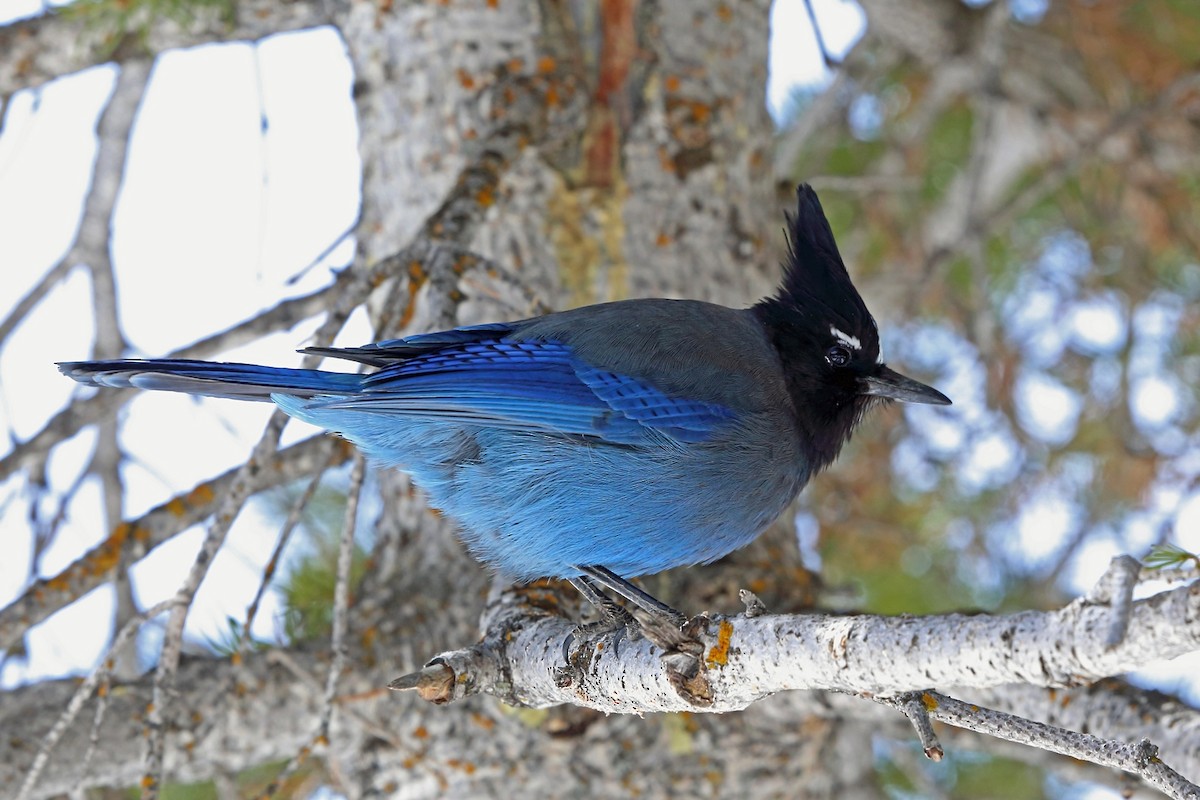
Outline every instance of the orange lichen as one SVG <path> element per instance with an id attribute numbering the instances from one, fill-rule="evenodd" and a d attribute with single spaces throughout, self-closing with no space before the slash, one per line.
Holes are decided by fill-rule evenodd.
<path id="1" fill-rule="evenodd" d="M 706 657 L 706 665 L 711 668 L 727 665 L 732 636 L 734 631 L 734 625 L 727 620 L 722 620 L 719 625 L 716 645 L 711 649 Z"/>
<path id="2" fill-rule="evenodd" d="M 553 57 L 547 56 L 541 56 L 537 62 L 537 71 L 542 74 L 547 74 L 554 71 L 557 67 L 557 62 Z"/>
<path id="3" fill-rule="evenodd" d="M 924 692 L 921 697 L 923 705 L 924 705 L 927 711 L 932 711 L 938 708 L 939 705 L 937 699 L 933 695 L 928 692 Z"/>
<path id="4" fill-rule="evenodd" d="M 215 493 L 212 487 L 209 483 L 202 483 L 194 488 L 185 498 L 187 503 L 194 508 L 211 503 L 215 500 Z"/>

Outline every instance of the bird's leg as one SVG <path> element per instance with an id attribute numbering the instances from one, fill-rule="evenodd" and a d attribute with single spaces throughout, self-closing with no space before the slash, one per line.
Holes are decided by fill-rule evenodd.
<path id="1" fill-rule="evenodd" d="M 604 567 L 597 565 L 584 566 L 576 565 L 575 568 L 592 581 L 622 596 L 659 621 L 665 622 L 678 629 L 688 621 L 686 616 Z M 598 602 L 581 588 L 581 593 L 594 603 Z M 600 594 L 594 585 L 590 585 L 588 590 Z M 571 582 L 580 588 L 575 579 Z"/>
<path id="2" fill-rule="evenodd" d="M 637 622 L 631 613 L 608 597 L 598 588 L 593 580 L 586 576 L 580 576 L 569 580 L 586 600 L 596 607 L 600 614 L 600 619 L 593 624 L 580 626 L 582 631 L 594 632 L 599 631 L 605 632 L 628 627 L 636 627 Z"/>
<path id="3" fill-rule="evenodd" d="M 573 633 L 563 642 L 563 659 L 568 664 L 572 664 L 571 648 L 576 638 L 586 639 L 593 635 L 604 635 L 610 633 L 619 633 L 618 642 L 623 636 L 623 632 L 631 628 L 638 628 L 638 623 L 631 613 L 605 595 L 595 584 L 592 579 L 586 576 L 580 576 L 569 580 L 572 584 L 586 600 L 596 607 L 600 614 L 600 619 L 592 623 L 579 625 Z"/>

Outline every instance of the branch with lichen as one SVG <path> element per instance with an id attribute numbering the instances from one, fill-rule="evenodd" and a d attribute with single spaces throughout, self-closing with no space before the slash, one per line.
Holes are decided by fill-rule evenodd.
<path id="1" fill-rule="evenodd" d="M 1195 582 L 1133 602 L 1125 590 L 1139 569 L 1135 560 L 1118 557 L 1090 594 L 1056 611 L 1028 611 L 1004 615 L 903 617 L 766 614 L 753 602 L 742 616 L 696 616 L 673 642 L 627 630 L 603 631 L 579 627 L 555 613 L 539 589 L 505 591 L 493 599 L 483 616 L 483 639 L 475 646 L 439 654 L 421 669 L 390 684 L 396 690 L 414 690 L 428 702 L 440 704 L 489 693 L 513 704 L 537 707 L 572 704 L 614 714 L 683 711 L 716 713 L 740 710 L 765 697 L 789 690 L 828 690 L 887 698 L 899 708 L 898 696 L 935 687 L 986 688 L 1018 683 L 1038 687 L 1079 687 L 1165 659 L 1200 650 L 1200 583 Z M 1023 738 L 1004 737 L 1134 772 L 1175 797 L 1195 797 L 1196 787 L 1178 775 L 1159 770 L 1148 746 L 1134 746 L 1031 723 L 1020 728 Z M 994 736 L 1013 727 L 1017 719 L 964 711 L 947 700 L 933 717 Z M 935 709 L 915 710 L 910 702 L 902 708 L 915 722 Z M 940 756 L 940 747 L 923 735 L 926 751 Z"/>

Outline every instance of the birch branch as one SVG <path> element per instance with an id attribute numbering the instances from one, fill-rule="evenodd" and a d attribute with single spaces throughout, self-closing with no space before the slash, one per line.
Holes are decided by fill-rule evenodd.
<path id="1" fill-rule="evenodd" d="M 1159 756 L 1158 748 L 1145 738 L 1135 744 L 1122 741 L 1107 740 L 1092 734 L 1071 731 L 963 702 L 935 692 L 924 692 L 920 697 L 930 717 L 957 726 L 1009 741 L 1020 743 L 1124 771 L 1137 776 L 1169 796 L 1181 800 L 1200 800 L 1200 788 L 1167 765 Z"/>
<path id="2" fill-rule="evenodd" d="M 56 575 L 35 580 L 19 597 L 0 610 L 0 648 L 7 648 L 18 642 L 27 630 L 107 581 L 123 550 L 127 550 L 130 563 L 139 559 L 156 546 L 214 513 L 221 498 L 230 491 L 239 470 L 234 468 L 152 509 L 137 519 L 122 523 L 102 542 Z M 328 436 L 318 435 L 284 449 L 258 469 L 249 479 L 252 492 L 258 492 L 308 476 L 326 467 L 334 456 L 340 453 L 339 461 L 349 457 L 351 445 Z"/>
<path id="3" fill-rule="evenodd" d="M 417 689 L 424 699 L 441 704 L 483 692 L 532 708 L 571 703 L 609 713 L 645 713 L 659 711 L 734 712 L 774 693 L 795 690 L 829 690 L 878 695 L 920 691 L 931 686 L 993 687 L 1016 682 L 1044 687 L 1079 686 L 1200 649 L 1200 583 L 1193 583 L 1132 603 L 1128 634 L 1115 648 L 1106 644 L 1113 618 L 1112 608 L 1080 599 L 1056 611 L 1028 611 L 998 616 L 953 614 L 927 617 L 834 616 L 822 614 L 696 617 L 684 631 L 695 643 L 695 656 L 679 670 L 680 653 L 667 653 L 647 640 L 621 631 L 582 637 L 573 622 L 531 607 L 519 591 L 506 593 L 486 611 L 484 640 L 473 647 L 443 653 L 430 660 L 422 671 L 396 680 L 393 689 Z"/>
<path id="4" fill-rule="evenodd" d="M 223 15 L 220 9 L 194 4 L 189 13 L 189 21 L 158 14 L 132 23 L 126 27 L 140 26 L 140 31 L 114 30 L 79 13 L 67 13 L 57 10 L 0 27 L 0 98 L 5 98 L 17 91 L 36 87 L 60 77 L 108 62 L 127 63 L 136 60 L 151 61 L 154 55 L 168 50 L 214 42 L 257 39 L 285 32 L 315 27 L 333 22 L 330 12 L 331 4 L 309 0 L 281 3 L 264 0 L 240 0 L 230 4 L 232 16 Z"/>
<path id="5" fill-rule="evenodd" d="M 187 658 L 180 664 L 179 684 L 189 688 L 178 697 L 181 747 L 170 749 L 166 761 L 176 781 L 208 780 L 218 771 L 238 771 L 266 761 L 286 761 L 297 749 L 311 745 L 312 733 L 323 712 L 321 675 L 328 669 L 330 654 L 319 648 L 249 652 L 243 659 Z M 1107 680 L 1087 688 L 1050 690 L 1037 687 L 1009 685 L 976 691 L 972 700 L 1019 715 L 1107 737 L 1149 738 L 1161 747 L 1166 760 L 1186 775 L 1200 775 L 1200 712 L 1174 698 L 1140 689 L 1116 680 Z M 397 762 L 412 755 L 405 748 L 432 746 L 463 750 L 461 718 L 429 704 L 405 705 L 369 690 L 384 683 L 386 665 L 405 660 L 411 641 L 402 636 L 378 639 L 366 650 L 361 637 L 351 636 L 348 694 L 339 699 L 339 718 L 394 748 L 388 751 Z M 114 681 L 106 699 L 110 707 L 97 734 L 95 755 L 89 766 L 77 755 L 90 747 L 87 725 L 70 726 L 30 796 L 39 799 L 66 793 L 76 786 L 132 785 L 142 771 L 142 741 L 128 734 L 150 702 L 152 675 L 130 682 Z M 0 786 L 21 786 L 40 750 L 39 742 L 81 688 L 78 679 L 63 679 L 22 687 L 0 694 L 0 729 L 11 734 L 0 738 Z M 767 700 L 769 716 L 794 722 L 815 718 L 865 721 L 886 737 L 910 736 L 905 718 L 884 706 L 844 693 L 792 692 Z M 497 721 L 487 737 L 519 737 L 531 747 L 543 747 L 546 741 L 519 716 L 488 703 L 474 706 L 473 717 Z M 964 736 L 946 744 L 975 750 L 985 746 L 980 739 Z M 1021 757 L 1015 746 L 991 742 L 985 749 Z M 428 740 L 415 740 L 408 732 L 422 724 L 431 731 Z M 353 735 L 332 740 L 330 748 L 348 747 Z M 1029 750 L 1024 751 L 1037 763 L 1053 769 L 1053 764 Z M 425 763 L 417 759 L 411 777 L 417 781 Z M 1104 780 L 1094 767 L 1080 778 Z"/>

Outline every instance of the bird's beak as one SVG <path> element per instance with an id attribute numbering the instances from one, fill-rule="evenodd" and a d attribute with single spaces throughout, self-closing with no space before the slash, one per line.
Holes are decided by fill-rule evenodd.
<path id="1" fill-rule="evenodd" d="M 936 389 L 904 376 L 885 366 L 880 366 L 874 373 L 861 379 L 861 394 L 870 395 L 906 402 L 939 405 L 949 405 L 952 401 Z"/>

